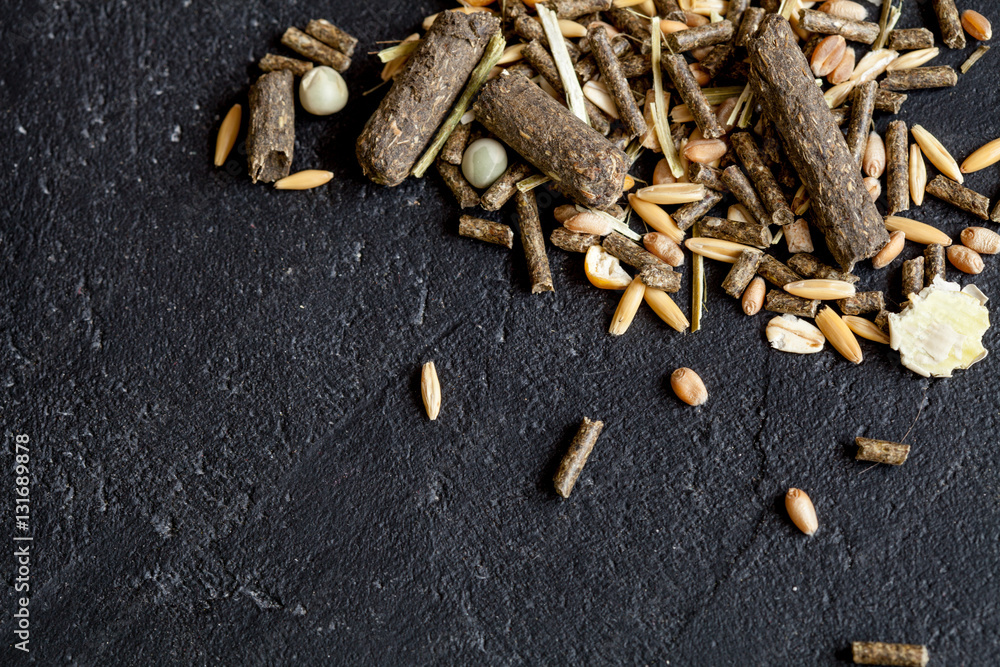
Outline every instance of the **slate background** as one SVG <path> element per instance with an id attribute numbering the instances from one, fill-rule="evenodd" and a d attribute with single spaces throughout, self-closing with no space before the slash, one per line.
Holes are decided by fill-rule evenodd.
<path id="1" fill-rule="evenodd" d="M 365 182 L 353 158 L 353 141 L 380 95 L 360 96 L 377 81 L 374 40 L 402 38 L 441 2 L 12 2 L 0 28 L 3 171 L 0 296 L 5 494 L 13 493 L 13 434 L 31 435 L 33 545 L 30 655 L 13 651 L 13 558 L 3 547 L 2 661 L 8 664 L 517 664 L 840 665 L 853 638 L 927 643 L 935 665 L 979 665 L 1000 663 L 1000 465 L 997 356 L 949 380 L 925 381 L 899 366 L 897 354 L 864 342 L 865 364 L 855 368 L 832 351 L 804 358 L 768 351 L 763 332 L 768 315 L 748 318 L 718 288 L 727 267 L 709 265 L 710 308 L 702 332 L 679 336 L 645 309 L 620 341 L 605 333 L 618 296 L 591 288 L 582 275 L 582 256 L 550 251 L 556 293 L 532 297 L 520 255 L 457 237 L 457 209 L 436 176 L 388 190 Z M 210 166 L 215 131 L 229 105 L 244 100 L 259 57 L 277 44 L 284 27 L 324 15 L 363 41 L 347 78 L 354 97 L 344 114 L 322 120 L 299 114 L 295 166 L 333 169 L 337 179 L 317 192 L 289 193 L 250 184 L 240 155 L 218 171 Z M 927 126 L 960 158 L 1000 132 L 997 57 L 991 52 L 955 89 L 912 94 L 900 117 Z M 554 468 L 583 415 L 606 420 L 606 430 L 570 501 L 559 500 L 550 489 Z M 908 433 L 915 450 L 903 468 L 871 467 L 852 460 L 855 435 L 900 439 Z M 813 497 L 822 527 L 812 540 L 796 532 L 782 509 L 783 492 L 794 484 Z M 699 371 L 712 396 L 700 410 L 681 405 L 669 391 L 669 373 L 683 364 Z M 445 395 L 441 419 L 428 424 L 417 393 L 419 366 L 436 359 Z M 955 236 L 974 219 L 931 198 L 913 217 L 934 222 Z M 865 287 L 899 289 L 899 259 L 885 275 L 859 269 Z M 900 28 L 934 23 L 928 3 L 908 3 Z M 966 181 L 997 201 L 997 166 Z M 992 258 L 977 284 L 1000 298 L 1000 270 Z M 938 63 L 958 66 L 975 46 L 942 54 Z M 966 6 L 1000 18 L 987 0 L 967 1 Z"/>

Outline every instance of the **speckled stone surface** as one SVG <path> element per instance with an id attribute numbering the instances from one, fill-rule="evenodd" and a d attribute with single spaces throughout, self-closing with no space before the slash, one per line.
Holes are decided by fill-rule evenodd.
<path id="1" fill-rule="evenodd" d="M 865 362 L 857 368 L 831 351 L 802 358 L 768 350 L 764 335 L 768 312 L 749 319 L 719 287 L 729 267 L 708 262 L 709 306 L 701 333 L 677 335 L 644 307 L 621 340 L 606 334 L 619 294 L 593 289 L 582 274 L 582 256 L 549 249 L 556 292 L 531 296 L 522 254 L 457 236 L 459 210 L 435 174 L 390 190 L 365 182 L 352 154 L 355 139 L 382 92 L 361 96 L 379 80 L 375 41 L 405 37 L 443 2 L 40 2 L 14 0 L 0 17 L 0 130 L 4 186 L 0 211 L 0 341 L 5 509 L 13 507 L 13 434 L 31 436 L 31 653 L 14 651 L 15 571 L 11 512 L 3 511 L 2 664 L 490 664 L 838 665 L 847 662 L 852 639 L 926 643 L 934 665 L 1000 664 L 1000 335 L 992 329 L 984 342 L 994 355 L 950 380 L 925 380 L 904 369 L 890 350 L 864 341 Z M 278 47 L 284 28 L 326 17 L 362 40 L 346 78 L 353 97 L 344 113 L 323 119 L 298 113 L 294 169 L 331 169 L 337 177 L 321 190 L 298 193 L 251 185 L 238 150 L 223 169 L 210 166 L 216 128 L 233 102 L 245 102 L 257 58 Z M 935 134 L 960 159 L 1000 133 L 997 58 L 992 51 L 950 90 L 913 92 L 899 117 Z M 607 425 L 569 501 L 554 495 L 552 476 L 583 415 Z M 895 469 L 853 461 L 857 435 L 911 442 L 907 464 Z M 821 528 L 812 539 L 797 532 L 782 508 L 787 487 L 803 488 L 815 502 Z M 708 384 L 710 401 L 694 410 L 672 396 L 668 376 L 680 365 L 694 368 Z M 953 237 L 979 220 L 931 197 L 910 216 L 938 224 Z M 420 364 L 435 359 L 444 394 L 440 419 L 427 422 L 418 393 Z M 922 250 L 912 245 L 882 274 L 861 265 L 859 289 L 884 289 L 898 303 L 900 263 Z M 937 26 L 929 2 L 910 2 L 899 27 Z M 998 167 L 968 176 L 965 184 L 997 201 Z M 977 284 L 1000 303 L 1000 264 L 989 257 Z M 934 64 L 960 65 L 977 44 L 958 52 L 945 49 Z M 968 0 L 961 5 L 1000 21 L 994 2 Z M 551 230 L 554 198 L 539 190 L 544 223 Z M 679 302 L 687 310 L 690 260 Z M 492 218 L 511 223 L 512 204 Z"/>

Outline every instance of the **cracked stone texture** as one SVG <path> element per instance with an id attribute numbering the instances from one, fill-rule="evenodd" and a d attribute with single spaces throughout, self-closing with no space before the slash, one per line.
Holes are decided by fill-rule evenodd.
<path id="1" fill-rule="evenodd" d="M 934 664 L 976 665 L 1000 663 L 1000 475 L 997 331 L 985 338 L 994 355 L 950 380 L 925 380 L 900 367 L 897 354 L 865 341 L 865 363 L 856 368 L 831 351 L 803 358 L 768 350 L 763 332 L 769 313 L 747 319 L 719 287 L 728 267 L 708 263 L 709 310 L 701 333 L 677 335 L 644 308 L 623 339 L 606 334 L 619 295 L 588 286 L 579 256 L 549 249 L 557 292 L 532 297 L 519 248 L 513 252 L 457 237 L 458 209 L 435 175 L 389 190 L 364 181 L 353 158 L 354 140 L 380 95 L 361 96 L 377 82 L 376 41 L 405 37 L 442 3 L 187 2 L 12 2 L 0 27 L 4 195 L 0 215 L 2 367 L 5 489 L 11 492 L 13 433 L 30 434 L 32 483 L 31 654 L 13 651 L 14 563 L 8 547 L 4 562 L 3 659 L 49 664 L 508 664 L 837 665 L 856 639 L 927 643 Z M 231 104 L 245 101 L 257 58 L 277 47 L 284 28 L 325 16 L 360 37 L 347 111 L 327 119 L 299 114 L 295 168 L 331 168 L 336 180 L 318 191 L 292 194 L 250 184 L 239 150 L 221 170 L 210 166 L 216 128 Z M 959 159 L 998 134 L 996 60 L 991 52 L 954 89 L 913 93 L 899 117 L 928 127 Z M 583 415 L 604 420 L 607 426 L 570 500 L 558 500 L 549 480 Z M 855 435 L 900 440 L 908 434 L 914 452 L 901 469 L 854 462 Z M 815 502 L 821 528 L 811 540 L 796 532 L 782 508 L 788 486 L 804 488 Z M 683 365 L 704 377 L 712 398 L 700 410 L 681 405 L 669 390 L 669 374 Z M 418 396 L 419 367 L 435 359 L 445 396 L 440 421 L 427 422 Z M 913 215 L 956 235 L 977 220 L 930 197 Z M 859 268 L 864 289 L 885 289 L 898 301 L 900 258 L 885 273 Z M 936 26 L 929 2 L 908 3 L 900 27 Z M 997 200 L 997 167 L 969 176 L 966 184 Z M 991 257 L 976 283 L 1000 300 L 1000 267 Z M 976 45 L 943 52 L 935 64 L 959 65 Z M 992 2 L 968 0 L 963 5 L 1000 20 Z"/>

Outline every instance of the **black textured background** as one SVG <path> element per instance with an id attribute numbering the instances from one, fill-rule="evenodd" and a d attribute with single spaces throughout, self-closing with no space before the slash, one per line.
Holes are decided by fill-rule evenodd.
<path id="1" fill-rule="evenodd" d="M 997 448 L 1000 372 L 997 355 L 949 380 L 927 381 L 900 367 L 896 353 L 864 342 L 865 363 L 856 368 L 831 351 L 803 358 L 769 351 L 762 333 L 769 314 L 747 319 L 718 286 L 727 268 L 709 263 L 709 309 L 702 332 L 680 336 L 644 309 L 622 340 L 606 335 L 618 295 L 589 287 L 580 256 L 550 250 L 556 293 L 530 296 L 522 254 L 457 237 L 457 209 L 436 175 L 389 191 L 362 179 L 352 144 L 380 94 L 360 95 L 378 81 L 374 41 L 406 36 L 443 2 L 166 1 L 5 2 L 0 37 L 3 168 L 0 312 L 4 442 L 2 663 L 85 664 L 203 663 L 840 665 L 851 639 L 925 642 L 938 666 L 1000 663 L 1000 452 Z M 337 179 L 321 190 L 295 194 L 251 185 L 237 152 L 223 170 L 210 165 L 221 115 L 245 96 L 259 56 L 276 47 L 284 27 L 325 16 L 362 39 L 348 78 L 353 97 L 345 113 L 324 120 L 299 113 L 295 168 L 331 168 Z M 1000 133 L 997 54 L 991 51 L 954 89 L 913 93 L 900 118 L 926 126 L 960 158 Z M 31 435 L 33 536 L 30 655 L 13 651 L 12 451 L 15 432 Z M 606 421 L 604 434 L 570 501 L 559 500 L 550 488 L 555 466 L 583 415 Z M 852 460 L 855 435 L 902 439 L 911 427 L 912 456 L 903 468 L 871 467 Z M 822 527 L 812 540 L 797 532 L 783 512 L 783 493 L 794 484 L 812 495 Z M 700 410 L 680 405 L 669 390 L 669 373 L 683 364 L 699 371 L 712 396 Z M 440 420 L 427 422 L 418 395 L 419 366 L 436 359 L 445 398 Z M 914 215 L 956 234 L 975 219 L 930 198 Z M 899 291 L 899 259 L 886 274 L 859 268 L 865 287 Z M 909 2 L 900 27 L 935 26 L 928 2 Z M 1000 267 L 989 257 L 978 285 L 1000 299 Z M 996 202 L 997 166 L 966 179 Z M 944 50 L 938 64 L 959 65 L 976 45 L 961 53 Z M 964 0 L 973 6 L 1000 23 L 995 2 Z M 985 342 L 994 353 L 1000 341 L 992 329 Z"/>

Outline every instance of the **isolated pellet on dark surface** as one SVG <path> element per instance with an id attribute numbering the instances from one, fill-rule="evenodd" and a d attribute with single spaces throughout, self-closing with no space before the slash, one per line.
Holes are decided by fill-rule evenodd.
<path id="1" fill-rule="evenodd" d="M 676 0 L 654 0 L 654 6 L 659 16 L 665 19 L 682 22 L 686 22 L 686 16 L 684 12 L 679 6 Z"/>
<path id="2" fill-rule="evenodd" d="M 476 190 L 468 183 L 463 174 L 460 166 L 451 164 L 439 159 L 435 162 L 440 175 L 453 194 L 456 200 L 461 208 L 469 208 L 478 205 L 480 201 L 480 197 Z"/>
<path id="3" fill-rule="evenodd" d="M 605 11 L 611 8 L 612 4 L 612 0 L 549 0 L 548 4 L 550 8 L 554 10 L 559 18 L 572 20 L 588 14 Z"/>
<path id="4" fill-rule="evenodd" d="M 302 76 L 314 67 L 313 63 L 279 55 L 268 53 L 259 61 L 258 65 L 261 70 L 265 72 L 270 72 L 283 70 L 287 70 L 291 72 L 296 76 Z"/>
<path id="5" fill-rule="evenodd" d="M 577 118 L 565 107 L 524 77 L 501 74 L 483 87 L 474 108 L 477 120 L 541 172 L 555 180 L 555 187 L 579 204 L 599 208 L 612 204 L 620 198 L 630 162 L 624 152 L 616 147 L 606 138 Z"/>
<path id="6" fill-rule="evenodd" d="M 324 19 L 312 20 L 307 24 L 305 31 L 307 34 L 349 57 L 353 55 L 354 50 L 358 42 L 356 38 Z"/>
<path id="7" fill-rule="evenodd" d="M 787 293 L 782 290 L 773 289 L 768 292 L 765 303 L 765 309 L 769 311 L 784 314 L 790 314 L 798 317 L 815 318 L 821 302 L 820 300 L 810 300 L 798 297 Z"/>
<path id="8" fill-rule="evenodd" d="M 920 293 L 924 286 L 924 256 L 920 256 L 903 262 L 902 271 L 902 292 L 904 301 L 909 299 L 910 294 Z"/>
<path id="9" fill-rule="evenodd" d="M 898 667 L 925 667 L 930 658 L 926 647 L 922 645 L 893 644 L 880 642 L 852 642 L 852 659 L 856 664 L 879 665 L 892 665 Z"/>
<path id="10" fill-rule="evenodd" d="M 249 91 L 249 120 L 246 146 L 249 175 L 254 183 L 261 181 L 270 183 L 289 175 L 294 153 L 295 128 L 294 75 L 289 70 L 278 70 L 261 75 Z"/>
<path id="11" fill-rule="evenodd" d="M 763 21 L 757 38 L 749 46 L 751 64 L 750 77 L 752 90 L 769 118 L 776 124 L 784 139 L 784 147 L 809 196 L 817 228 L 824 234 L 830 252 L 843 269 L 850 271 L 857 261 L 874 256 L 888 241 L 888 235 L 883 222 L 862 180 L 861 173 L 849 152 L 841 131 L 834 122 L 821 90 L 816 84 L 808 64 L 797 45 L 789 23 L 779 16 L 769 15 Z"/>
<path id="12" fill-rule="evenodd" d="M 861 437 L 856 437 L 855 443 L 858 447 L 856 460 L 895 465 L 902 465 L 908 457 L 911 446 L 898 443 Z"/>
<path id="13" fill-rule="evenodd" d="M 666 44 L 671 53 L 677 54 L 706 46 L 713 46 L 731 40 L 734 34 L 733 24 L 726 19 L 715 23 L 707 23 L 700 26 L 692 27 L 665 35 Z"/>
<path id="14" fill-rule="evenodd" d="M 499 20 L 484 11 L 466 15 L 460 12 L 442 12 L 428 30 L 359 136 L 356 149 L 358 160 L 365 174 L 376 183 L 391 186 L 398 185 L 406 178 L 460 95 L 470 75 L 481 59 L 491 36 L 499 30 Z"/>
<path id="15" fill-rule="evenodd" d="M 742 204 L 758 223 L 765 225 L 771 224 L 771 217 L 758 196 L 755 189 L 738 165 L 733 165 L 723 170 L 722 179 L 725 184 L 738 200 Z"/>
<path id="16" fill-rule="evenodd" d="M 920 67 L 904 70 L 889 71 L 879 84 L 882 89 L 893 91 L 902 91 L 948 87 L 956 86 L 958 78 L 955 70 L 948 66 L 935 66 L 933 67 Z"/>
<path id="17" fill-rule="evenodd" d="M 746 47 L 749 42 L 757 33 L 760 27 L 761 23 L 767 12 L 763 9 L 759 7 L 748 7 L 745 11 L 743 17 L 736 39 L 736 47 Z"/>
<path id="18" fill-rule="evenodd" d="M 550 236 L 551 243 L 557 247 L 569 252 L 586 253 L 590 247 L 601 244 L 602 239 L 599 235 L 589 234 L 584 234 L 573 232 L 563 227 L 559 227 L 554 230 Z"/>
<path id="19" fill-rule="evenodd" d="M 513 249 L 513 232 L 508 225 L 467 215 L 460 216 L 459 233 L 462 236 L 475 239 L 494 244 L 504 246 L 509 249 Z"/>
<path id="20" fill-rule="evenodd" d="M 534 171 L 530 164 L 520 161 L 514 161 L 504 172 L 482 195 L 480 199 L 480 204 L 486 211 L 497 211 L 516 193 L 518 183 L 531 175 Z"/>
<path id="21" fill-rule="evenodd" d="M 783 226 L 794 222 L 794 215 L 789 206 L 784 194 L 774 176 L 766 164 L 754 138 L 749 132 L 738 132 L 729 137 L 733 147 L 754 185 L 760 199 L 769 213 L 772 223 Z"/>
<path id="22" fill-rule="evenodd" d="M 663 54 L 661 58 L 661 64 L 670 77 L 674 86 L 691 113 L 704 138 L 711 139 L 719 138 L 725 135 L 725 130 L 719 123 L 715 113 L 709 104 L 701 88 L 695 79 L 683 55 L 675 55 Z"/>
<path id="23" fill-rule="evenodd" d="M 604 425 L 602 421 L 593 421 L 588 418 L 584 417 L 578 430 L 566 454 L 561 461 L 559 468 L 554 478 L 554 484 L 557 494 L 564 498 L 568 498 L 592 451 L 600 435 Z"/>
<path id="24" fill-rule="evenodd" d="M 907 124 L 903 121 L 891 121 L 887 126 L 885 136 L 886 162 L 886 197 L 889 215 L 908 210 L 910 206 L 909 171 L 909 148 Z"/>
<path id="25" fill-rule="evenodd" d="M 680 206 L 674 213 L 672 217 L 678 228 L 685 231 L 691 227 L 700 220 L 717 204 L 723 199 L 723 193 L 713 190 L 708 190 L 704 198 L 697 202 L 693 202 Z"/>
<path id="26" fill-rule="evenodd" d="M 794 272 L 808 279 L 824 279 L 837 280 L 854 284 L 859 281 L 859 277 L 826 264 L 811 254 L 802 252 L 794 254 L 789 257 L 787 264 Z"/>
<path id="27" fill-rule="evenodd" d="M 876 93 L 879 84 L 875 81 L 870 81 L 858 86 L 853 93 L 850 122 L 847 135 L 847 145 L 856 164 L 860 167 L 866 144 L 875 104 Z"/>
<path id="28" fill-rule="evenodd" d="M 758 267 L 757 273 L 766 280 L 776 286 L 783 289 L 785 285 L 802 280 L 803 277 L 769 254 L 764 254 Z"/>
<path id="29" fill-rule="evenodd" d="M 954 0 L 933 0 L 933 8 L 938 19 L 943 41 L 950 49 L 964 49 L 966 45 L 965 35 L 960 16 Z"/>
<path id="30" fill-rule="evenodd" d="M 522 192 L 518 190 L 516 194 L 516 205 L 519 221 L 520 236 L 526 259 L 529 277 L 531 281 L 533 294 L 554 290 L 535 196 L 533 191 Z"/>
<path id="31" fill-rule="evenodd" d="M 665 262 L 634 242 L 617 232 L 613 232 L 604 238 L 602 246 L 608 253 L 622 262 L 635 268 L 640 269 L 650 266 L 672 272 L 673 268 Z"/>
<path id="32" fill-rule="evenodd" d="M 454 165 L 461 165 L 464 157 L 464 153 L 469 141 L 472 123 L 459 123 L 454 129 L 445 143 L 439 155 L 440 159 Z"/>
<path id="33" fill-rule="evenodd" d="M 899 113 L 908 96 L 905 94 L 880 88 L 876 91 L 875 100 L 875 110 L 895 114 Z"/>
<path id="34" fill-rule="evenodd" d="M 322 65 L 328 66 L 342 73 L 348 69 L 351 61 L 349 57 L 343 53 L 326 45 L 322 42 L 293 27 L 288 27 L 281 40 L 282 44 L 295 51 L 304 57 Z"/>
<path id="35" fill-rule="evenodd" d="M 931 285 L 935 278 L 946 279 L 946 251 L 944 246 L 940 244 L 930 244 L 925 247 L 923 258 L 917 258 L 922 260 L 922 265 L 923 273 L 922 277 L 923 283 L 921 287 Z M 904 289 L 904 296 L 907 294 Z"/>
<path id="36" fill-rule="evenodd" d="M 689 166 L 688 175 L 691 182 L 704 185 L 709 188 L 718 192 L 726 193 L 730 190 L 723 180 L 722 175 L 722 171 L 708 165 L 695 162 L 691 162 Z"/>
<path id="37" fill-rule="evenodd" d="M 989 199 L 982 195 L 942 175 L 938 175 L 926 185 L 926 192 L 984 220 L 989 220 Z"/>
<path id="38" fill-rule="evenodd" d="M 746 288 L 756 275 L 757 269 L 761 261 L 763 252 L 743 251 L 732 266 L 722 284 L 722 288 L 726 293 L 735 298 L 740 298 Z"/>
<path id="39" fill-rule="evenodd" d="M 897 51 L 930 48 L 934 47 L 934 37 L 932 32 L 925 28 L 914 28 L 910 29 L 895 29 L 889 32 L 886 48 Z"/>
<path id="40" fill-rule="evenodd" d="M 839 35 L 850 41 L 858 42 L 870 45 L 875 42 L 881 29 L 878 24 L 865 21 L 857 21 L 837 16 L 829 13 L 806 9 L 802 9 L 799 13 L 799 25 L 804 31 L 832 35 Z"/>
<path id="41" fill-rule="evenodd" d="M 725 240 L 761 248 L 767 248 L 773 239 L 772 235 L 767 226 L 754 222 L 747 222 L 707 216 L 701 219 L 699 226 L 701 236 Z"/>
<path id="42" fill-rule="evenodd" d="M 602 80 L 612 96 L 619 113 L 620 120 L 632 136 L 638 136 L 644 133 L 647 129 L 642 110 L 638 106 L 632 93 L 629 84 L 622 70 L 620 62 L 613 50 L 604 25 L 596 24 L 589 29 L 588 35 L 593 55 L 597 62 L 602 75 Z"/>
<path id="43" fill-rule="evenodd" d="M 640 271 L 640 277 L 645 285 L 652 288 L 657 289 L 670 293 L 675 293 L 679 291 L 681 286 L 681 274 L 674 271 L 655 266 L 645 266 Z"/>
<path id="44" fill-rule="evenodd" d="M 884 309 L 885 305 L 884 294 L 880 291 L 868 291 L 858 293 L 853 296 L 838 301 L 838 306 L 844 315 L 853 315 L 855 316 L 873 312 L 877 313 Z"/>

